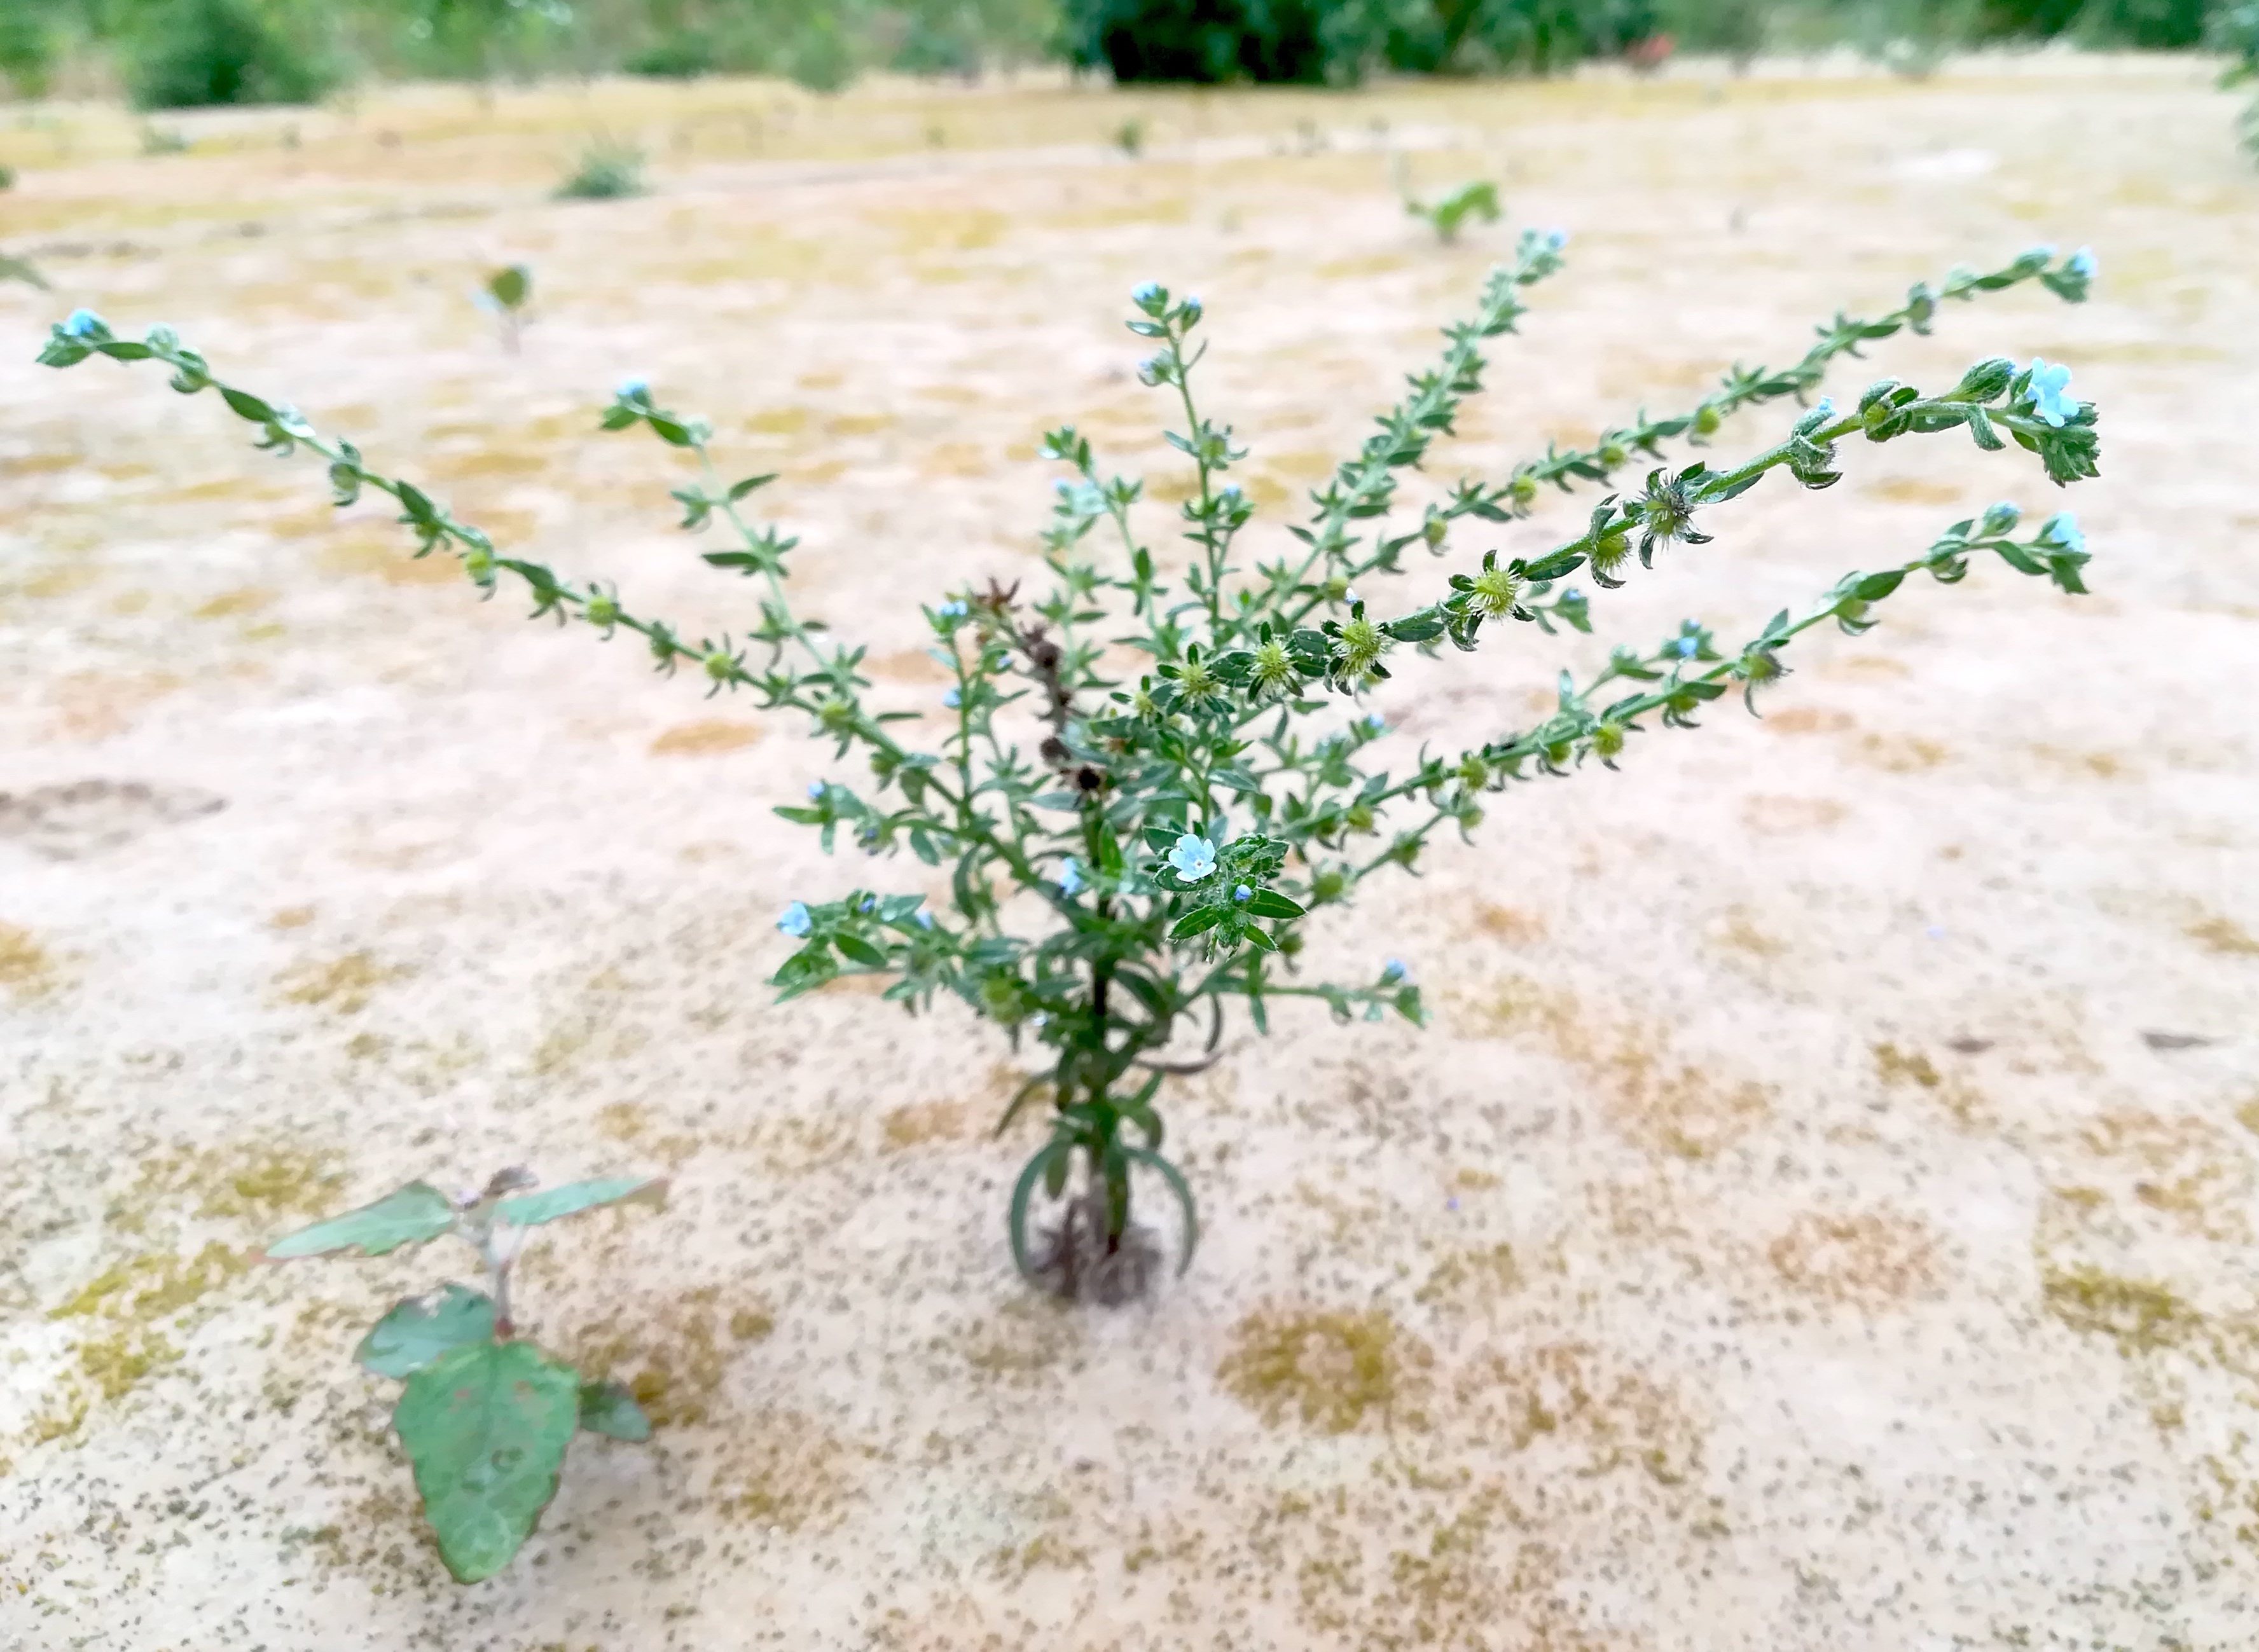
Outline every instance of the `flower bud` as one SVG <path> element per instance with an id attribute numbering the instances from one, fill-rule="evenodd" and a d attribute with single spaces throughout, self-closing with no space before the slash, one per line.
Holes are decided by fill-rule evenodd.
<path id="1" fill-rule="evenodd" d="M 1984 537 L 1998 538 L 2013 532 L 2020 523 L 2022 513 L 2020 508 L 2012 502 L 2003 502 L 1993 505 L 1985 511 L 1979 524 L 1979 530 Z"/>

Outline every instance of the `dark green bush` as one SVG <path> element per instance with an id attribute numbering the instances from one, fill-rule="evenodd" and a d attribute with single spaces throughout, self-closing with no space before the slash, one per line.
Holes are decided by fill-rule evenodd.
<path id="1" fill-rule="evenodd" d="M 2080 31 L 2098 45 L 2173 50 L 2194 47 L 2204 39 L 2209 13 L 2219 8 L 2206 0 L 2088 0 L 2077 19 Z"/>
<path id="2" fill-rule="evenodd" d="M 124 43 L 120 68 L 132 102 L 141 110 L 255 103 L 305 103 L 317 101 L 340 80 L 337 66 L 307 23 L 281 23 L 253 0 L 170 0 L 139 13 Z"/>
<path id="3" fill-rule="evenodd" d="M 1164 82 L 1215 83 L 1232 81 L 1313 82 L 1326 79 L 1326 56 L 1319 36 L 1316 8 L 1306 0 L 1065 0 L 1065 26 L 1071 51 L 1078 64 L 1110 68 L 1117 82 Z"/>
<path id="4" fill-rule="evenodd" d="M 631 75 L 665 79 L 691 79 L 712 73 L 722 65 L 714 38 L 701 30 L 683 29 L 670 33 L 627 58 L 623 68 Z"/>
<path id="5" fill-rule="evenodd" d="M 65 9 L 59 0 L 0 0 L 0 73 L 21 95 L 37 96 L 45 95 L 55 61 Z"/>
<path id="6" fill-rule="evenodd" d="M 1111 68 L 1117 81 L 1351 82 L 1377 69 L 1411 74 L 1550 73 L 1595 56 L 1608 56 L 1657 31 L 1658 16 L 1650 0 L 1065 0 L 1066 39 L 1077 62 Z"/>

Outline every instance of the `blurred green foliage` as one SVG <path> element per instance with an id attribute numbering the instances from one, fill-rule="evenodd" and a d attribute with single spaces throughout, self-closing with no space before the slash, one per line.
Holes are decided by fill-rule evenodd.
<path id="1" fill-rule="evenodd" d="M 315 100 L 351 78 L 378 76 L 481 81 L 618 72 L 676 79 L 713 74 L 778 75 L 829 91 L 870 70 L 971 76 L 993 65 L 1058 58 L 1129 81 L 1351 83 L 1376 74 L 1547 74 L 1664 35 L 1680 50 L 1749 59 L 1766 50 L 1801 51 L 1848 44 L 1886 61 L 1928 62 L 1956 47 L 2060 39 L 2084 46 L 2187 49 L 2215 38 L 2237 0 L 0 0 L 0 73 L 20 96 L 46 95 L 67 73 L 75 87 L 115 83 L 142 108 Z"/>

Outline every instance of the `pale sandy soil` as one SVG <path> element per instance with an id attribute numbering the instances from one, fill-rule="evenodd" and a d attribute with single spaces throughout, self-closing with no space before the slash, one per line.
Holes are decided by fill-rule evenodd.
<path id="1" fill-rule="evenodd" d="M 372 98 L 351 114 L 186 121 L 192 153 L 141 159 L 122 117 L 64 110 L 0 130 L 0 244 L 41 262 L 58 291 L 0 290 L 0 1646 L 140 1652 L 804 1648 L 2234 1648 L 2258 1640 L 2259 730 L 2248 691 L 2259 617 L 2248 431 L 2259 426 L 2259 189 L 2201 64 L 2049 61 L 1908 83 L 1849 77 L 1393 89 L 1353 97 L 870 91 L 823 108 L 767 86 Z M 1214 317 L 1213 400 L 1255 443 L 1258 496 L 1290 506 L 1470 299 L 1506 230 L 1439 250 L 1388 193 L 1386 141 L 1429 183 L 1498 176 L 1515 217 L 1578 238 L 1438 477 L 1685 401 L 1733 358 L 1783 360 L 1836 305 L 1885 309 L 1912 280 L 2046 240 L 2096 246 L 2106 279 L 2085 310 L 2021 290 L 1879 352 L 1878 369 L 1935 384 L 1993 351 L 2066 360 L 2105 410 L 2106 479 L 2077 490 L 2098 594 L 2076 602 L 1988 566 L 1961 588 L 1909 590 L 1870 637 L 1815 637 L 1763 723 L 1721 709 L 1701 733 L 1646 736 L 1624 768 L 1500 797 L 1484 837 L 1317 930 L 1317 959 L 1356 978 L 1400 955 L 1438 1007 L 1428 1033 L 1299 1018 L 1177 1093 L 1172 1119 L 1209 1224 L 1190 1276 L 1129 1312 L 1057 1310 L 1012 1277 L 1001 1204 L 1033 1136 L 987 1136 L 1014 1072 L 989 1029 L 840 992 L 772 1008 L 780 905 L 919 869 L 828 860 L 769 808 L 826 769 L 823 750 L 412 563 L 373 509 L 331 523 L 317 471 L 253 455 L 218 408 L 102 362 L 59 376 L 27 364 L 46 321 L 82 302 L 133 328 L 167 319 L 227 368 L 432 483 L 471 518 L 701 629 L 746 612 L 667 524 L 668 453 L 591 431 L 595 406 L 631 370 L 713 417 L 745 468 L 780 468 L 806 608 L 869 642 L 890 702 L 934 704 L 909 599 L 1030 569 L 1048 490 L 1034 437 L 1072 419 L 1122 462 L 1163 462 L 1121 299 L 1148 275 L 1198 289 Z M 671 1170 L 672 1204 L 552 1231 L 524 1306 L 545 1342 L 640 1381 L 663 1425 L 652 1445 L 576 1444 L 561 1498 L 515 1569 L 474 1589 L 447 1582 L 411 1507 L 381 1383 L 347 1363 L 361 1325 L 455 1257 L 251 1271 L 263 1239 L 420 1173 L 457 1181 L 521 1158 L 548 1173 Z M 1942 439 L 1857 452 L 1834 494 L 1768 488 L 1599 611 L 1643 642 L 1695 611 L 1738 630 L 1999 496 L 2053 507 L 2034 464 Z M 1559 665 L 1598 652 L 1521 631 L 1381 694 L 1405 750 L 1526 724 Z M 656 193 L 620 205 L 551 205 L 543 190 L 597 126 L 652 148 Z M 504 357 L 466 292 L 507 258 L 535 266 L 542 312 L 522 358 Z M 1547 545 L 1589 497 L 1456 548 Z M 1106 142 L 1129 109 L 1148 122 L 1143 160 Z"/>

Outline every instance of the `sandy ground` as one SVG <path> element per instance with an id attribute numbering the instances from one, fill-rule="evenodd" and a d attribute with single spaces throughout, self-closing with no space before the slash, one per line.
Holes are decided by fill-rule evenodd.
<path id="1" fill-rule="evenodd" d="M 189 153 L 142 157 L 123 117 L 63 108 L 0 128 L 0 244 L 40 262 L 58 290 L 0 289 L 0 1645 L 17 1649 L 1082 1648 L 2242 1648 L 2258 1639 L 2259 740 L 2245 693 L 2259 623 L 2248 432 L 2259 425 L 2259 189 L 2200 63 L 2041 61 L 1911 83 L 1835 75 L 1379 90 L 1354 97 L 874 89 L 824 106 L 766 85 L 373 97 L 350 111 L 181 121 Z M 781 904 L 920 870 L 828 860 L 769 808 L 825 770 L 826 751 L 410 562 L 374 509 L 332 520 L 317 469 L 251 454 L 233 421 L 104 362 L 60 376 L 28 365 L 46 321 L 86 302 L 129 328 L 167 319 L 227 369 L 429 481 L 468 516 L 699 629 L 745 612 L 667 524 L 668 453 L 592 431 L 594 408 L 629 371 L 709 415 L 797 532 L 804 606 L 869 643 L 888 703 L 934 704 L 909 597 L 1030 569 L 1048 492 L 1035 435 L 1072 419 L 1121 463 L 1165 465 L 1121 300 L 1149 275 L 1201 291 L 1214 319 L 1213 402 L 1255 442 L 1251 485 L 1276 524 L 1470 299 L 1507 230 L 1437 248 L 1389 194 L 1385 145 L 1425 184 L 1497 176 L 1517 222 L 1568 226 L 1577 242 L 1436 473 L 1486 472 L 1631 410 L 1685 403 L 1731 359 L 1784 360 L 1836 306 L 1887 308 L 1912 280 L 2045 240 L 2095 246 L 2106 279 L 2087 310 L 2020 290 L 1882 350 L 1878 368 L 1932 384 L 1992 352 L 2063 359 L 2105 410 L 2106 479 L 2077 490 L 2098 595 L 2076 602 L 1999 570 L 1902 595 L 1871 637 L 1814 638 L 1767 717 L 1644 737 L 1624 768 L 1501 797 L 1483 837 L 1316 930 L 1315 954 L 1348 976 L 1405 958 L 1438 1008 L 1429 1032 L 1299 1018 L 1177 1093 L 1171 1117 L 1209 1225 L 1190 1276 L 1130 1311 L 1061 1311 L 1015 1281 L 1001 1232 L 1004 1188 L 1035 1138 L 987 1134 L 1015 1072 L 989 1029 L 842 991 L 773 1008 Z M 251 1269 L 266 1237 L 422 1173 L 455 1183 L 522 1159 L 547 1173 L 671 1171 L 672 1203 L 550 1231 L 524 1307 L 545 1342 L 638 1382 L 663 1426 L 648 1448 L 583 1440 L 545 1527 L 507 1575 L 461 1589 L 438 1565 L 386 1425 L 391 1388 L 347 1363 L 362 1325 L 459 1257 Z M 1942 439 L 1856 452 L 1834 494 L 1768 488 L 1600 609 L 1608 631 L 1643 642 L 1694 611 L 1737 630 L 2002 496 L 2052 508 L 2035 464 Z M 1522 631 L 1382 694 L 1404 750 L 1527 725 L 1558 666 L 1599 652 Z M 599 128 L 651 148 L 656 192 L 618 205 L 552 205 L 545 187 Z M 509 358 L 467 294 L 505 259 L 533 264 L 541 314 Z M 1455 548 L 1549 545 L 1589 497 Z M 1143 159 L 1107 140 L 1140 111 Z"/>

